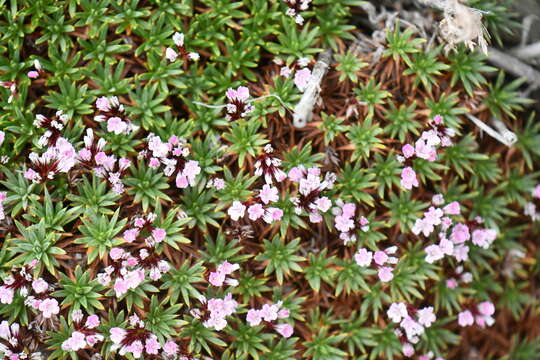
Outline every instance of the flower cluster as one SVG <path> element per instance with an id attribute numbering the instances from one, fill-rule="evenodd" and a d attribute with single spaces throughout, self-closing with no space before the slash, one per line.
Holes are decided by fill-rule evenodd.
<path id="1" fill-rule="evenodd" d="M 107 122 L 107 131 L 117 135 L 124 134 L 128 134 L 138 129 L 126 116 L 124 107 L 115 95 L 110 97 L 101 97 L 96 100 L 95 106 L 98 113 L 94 117 L 95 122 Z"/>
<path id="2" fill-rule="evenodd" d="M 312 75 L 311 70 L 307 67 L 310 61 L 306 58 L 301 58 L 296 61 L 296 64 L 290 67 L 282 64 L 284 62 L 280 59 L 275 59 L 274 62 L 278 65 L 284 65 L 280 69 L 280 75 L 288 78 L 294 71 L 294 83 L 300 92 L 304 92 L 310 80 Z"/>
<path id="3" fill-rule="evenodd" d="M 29 158 L 32 166 L 24 172 L 24 177 L 29 180 L 35 183 L 40 183 L 54 178 L 59 173 L 67 173 L 74 167 L 77 162 L 76 152 L 73 146 L 69 141 L 62 137 L 61 137 L 56 140 L 55 145 L 48 148 L 45 152 L 40 155 L 34 152 L 30 153 Z"/>
<path id="4" fill-rule="evenodd" d="M 458 324 L 463 327 L 474 325 L 475 321 L 479 327 L 491 326 L 495 321 L 492 316 L 495 312 L 495 308 L 492 302 L 486 301 L 480 303 L 475 306 L 471 306 L 470 308 L 458 313 Z"/>
<path id="5" fill-rule="evenodd" d="M 36 79 L 42 75 L 44 74 L 44 72 L 41 64 L 39 60 L 37 59 L 35 59 L 33 63 L 35 70 L 32 70 L 28 72 L 27 76 L 31 79 Z"/>
<path id="6" fill-rule="evenodd" d="M 416 344 L 419 341 L 419 337 L 424 333 L 425 329 L 430 327 L 436 319 L 436 317 L 433 311 L 433 307 L 425 307 L 421 309 L 417 309 L 410 305 L 401 302 L 399 303 L 392 303 L 386 315 L 395 323 L 399 323 L 400 329 L 396 329 L 396 333 L 401 341 L 403 354 L 407 357 L 414 355 L 414 349 L 412 344 Z M 405 332 L 405 336 L 403 336 L 403 331 Z"/>
<path id="7" fill-rule="evenodd" d="M 290 337 L 293 332 L 293 327 L 289 324 L 275 324 L 272 322 L 281 319 L 285 319 L 289 317 L 289 310 L 282 308 L 283 303 L 280 300 L 278 303 L 270 305 L 265 303 L 261 309 L 249 309 L 247 314 L 246 319 L 250 326 L 256 326 L 262 323 L 266 326 L 271 328 L 278 332 L 281 335 L 286 338 Z"/>
<path id="8" fill-rule="evenodd" d="M 50 147 L 54 147 L 56 145 L 57 141 L 62 135 L 62 131 L 65 125 L 69 120 L 68 116 L 61 111 L 57 111 L 55 115 L 49 118 L 46 117 L 40 114 L 36 115 L 36 119 L 34 121 L 34 126 L 45 129 L 45 133 L 42 135 L 38 141 L 38 145 L 42 147 L 46 145 Z"/>
<path id="9" fill-rule="evenodd" d="M 113 343 L 111 350 L 115 351 L 119 349 L 119 355 L 123 356 L 130 353 L 135 358 L 140 358 L 146 356 L 158 355 L 161 348 L 161 346 L 156 335 L 147 330 L 145 327 L 144 321 L 140 320 L 138 316 L 134 314 L 129 319 L 129 323 L 130 327 L 125 329 L 118 327 L 114 327 L 110 329 L 110 338 Z"/>
<path id="10" fill-rule="evenodd" d="M 263 154 L 259 155 L 255 163 L 255 175 L 260 176 L 264 176 L 265 183 L 259 191 L 258 195 L 244 204 L 239 201 L 233 201 L 232 205 L 228 210 L 228 214 L 234 222 L 245 216 L 246 209 L 250 220 L 254 221 L 262 218 L 265 222 L 269 224 L 275 221 L 279 221 L 283 217 L 283 212 L 280 208 L 269 206 L 273 203 L 279 201 L 279 192 L 277 188 L 272 185 L 274 180 L 279 183 L 287 177 L 281 168 L 281 160 L 272 155 L 273 149 L 270 145 L 266 145 Z"/>
<path id="11" fill-rule="evenodd" d="M 526 203 L 524 209 L 524 214 L 531 217 L 532 221 L 536 221 L 540 220 L 540 214 L 537 210 L 537 205 L 536 203 L 531 201 Z M 538 202 L 540 198 L 540 184 L 538 184 L 531 191 L 534 201 Z"/>
<path id="12" fill-rule="evenodd" d="M 226 261 L 225 261 L 216 268 L 218 269 L 214 272 L 210 272 L 208 280 L 213 286 L 219 287 L 223 285 L 224 283 L 231 286 L 237 286 L 239 282 L 235 279 L 226 276 L 228 276 L 241 267 L 237 264 L 232 264 Z"/>
<path id="13" fill-rule="evenodd" d="M 41 278 L 33 279 L 31 272 L 39 262 L 34 259 L 30 264 L 22 266 L 20 269 L 16 268 L 11 268 L 11 275 L 4 280 L 4 284 L 0 288 L 0 304 L 11 304 L 16 292 L 24 298 L 24 304 L 40 312 L 43 318 L 50 318 L 54 315 L 58 314 L 60 310 L 57 300 L 50 296 L 51 289 L 49 284 Z"/>
<path id="14" fill-rule="evenodd" d="M 340 199 L 336 201 L 337 206 L 332 209 L 334 217 L 335 228 L 340 232 L 340 239 L 343 240 L 344 244 L 354 243 L 356 240 L 356 229 L 359 227 L 361 231 L 365 232 L 369 230 L 369 220 L 363 216 L 360 216 L 359 221 L 354 221 L 357 217 L 357 206 L 353 203 L 345 203 Z"/>
<path id="15" fill-rule="evenodd" d="M 88 128 L 84 139 L 84 148 L 78 151 L 77 156 L 78 161 L 82 167 L 92 171 L 99 177 L 106 179 L 116 193 L 120 194 L 124 192 L 125 188 L 121 179 L 127 169 L 131 164 L 130 160 L 126 158 L 117 159 L 115 155 L 108 155 L 103 151 L 106 144 L 105 140 L 101 138 L 96 141 L 92 129 Z"/>
<path id="16" fill-rule="evenodd" d="M 398 263 L 398 258 L 393 256 L 388 256 L 395 254 L 397 250 L 397 246 L 392 246 L 384 250 L 378 250 L 374 252 L 370 251 L 365 248 L 359 249 L 354 256 L 355 261 L 359 266 L 364 267 L 373 266 L 377 268 L 378 274 L 379 279 L 383 282 L 388 282 L 392 280 L 394 276 L 393 273 L 394 268 L 388 265 L 394 265 Z"/>
<path id="17" fill-rule="evenodd" d="M 198 161 L 186 159 L 190 155 L 190 151 L 186 144 L 186 141 L 175 136 L 171 136 L 167 142 L 163 142 L 159 137 L 151 133 L 147 139 L 147 148 L 139 153 L 139 157 L 149 159 L 149 167 L 156 169 L 163 165 L 163 174 L 168 177 L 175 177 L 176 186 L 179 188 L 185 188 L 195 185 L 197 175 L 201 174 L 201 170 Z"/>
<path id="18" fill-rule="evenodd" d="M 151 280 L 156 281 L 160 279 L 163 274 L 169 271 L 170 265 L 155 251 L 155 246 L 164 241 L 166 234 L 166 230 L 152 226 L 152 224 L 157 216 L 150 212 L 146 217 L 140 217 L 133 219 L 134 227 L 125 231 L 123 235 L 124 240 L 128 243 L 133 243 L 137 246 L 136 255 L 133 255 L 129 252 L 121 248 L 112 248 L 109 253 L 110 258 L 113 260 L 111 265 L 105 268 L 103 273 L 98 274 L 98 280 L 102 285 L 106 286 L 111 282 L 113 278 L 115 279 L 113 288 L 117 297 L 123 296 L 128 290 L 137 288 L 146 278 L 146 271 L 148 272 L 148 276 Z M 143 248 L 140 247 L 142 241 Z"/>
<path id="19" fill-rule="evenodd" d="M 83 322 L 83 313 L 80 309 L 73 311 L 72 316 L 74 330 L 71 334 L 69 338 L 62 343 L 62 349 L 68 351 L 77 351 L 88 347 L 92 347 L 97 343 L 103 341 L 104 337 L 95 330 L 100 324 L 100 320 L 98 316 L 94 314 L 87 317 L 85 322 Z"/>
<path id="20" fill-rule="evenodd" d="M 173 41 L 177 48 L 177 51 L 169 47 L 166 50 L 165 56 L 169 61 L 174 62 L 179 56 L 186 60 L 192 60 L 197 61 L 200 57 L 198 53 L 194 52 L 188 52 L 185 47 L 184 40 L 184 34 L 176 32 L 173 36 Z"/>
<path id="21" fill-rule="evenodd" d="M 281 168 L 282 163 L 280 159 L 273 155 L 274 149 L 270 144 L 266 144 L 263 151 L 257 158 L 254 164 L 255 172 L 253 173 L 257 176 L 264 176 L 264 179 L 267 184 L 272 184 L 274 180 L 279 183 L 287 178 L 286 174 Z"/>
<path id="22" fill-rule="evenodd" d="M 482 219 L 478 217 L 475 221 L 455 222 L 448 215 L 459 215 L 461 211 L 459 203 L 454 201 L 441 208 L 432 206 L 425 212 L 423 218 L 417 219 L 411 231 L 417 235 L 421 233 L 425 236 L 428 236 L 435 231 L 435 226 L 440 227 L 439 235 L 439 243 L 430 245 L 425 248 L 427 262 L 432 263 L 443 258 L 446 255 L 453 256 L 459 261 L 464 261 L 468 259 L 469 246 L 465 244 L 470 238 L 473 244 L 481 247 L 487 249 L 495 239 L 497 235 L 497 231 L 493 229 L 486 229 L 481 227 Z M 442 194 L 437 194 L 433 199 L 434 205 L 441 205 L 445 202 Z"/>
<path id="23" fill-rule="evenodd" d="M 287 15 L 294 18 L 296 23 L 300 25 L 304 24 L 304 19 L 300 13 L 302 11 L 303 11 L 307 10 L 312 0 L 282 0 L 287 4 L 288 8 L 286 12 Z"/>
<path id="24" fill-rule="evenodd" d="M 307 169 L 301 165 L 291 169 L 288 174 L 290 180 L 298 185 L 298 194 L 290 199 L 294 206 L 294 210 L 297 215 L 301 215 L 305 211 L 309 216 L 311 223 L 320 223 L 323 219 L 321 213 L 327 212 L 332 206 L 330 199 L 326 196 L 322 196 L 323 191 L 332 189 L 337 176 L 331 172 L 326 173 L 323 179 L 320 169 L 315 167 Z"/>
<path id="25" fill-rule="evenodd" d="M 217 298 L 206 299 L 203 295 L 199 299 L 202 305 L 201 309 L 192 309 L 190 314 L 201 321 L 206 328 L 213 328 L 218 331 L 219 331 L 226 327 L 227 325 L 226 317 L 231 315 L 236 311 L 238 304 L 232 297 L 232 293 L 228 293 L 223 299 Z"/>
<path id="26" fill-rule="evenodd" d="M 402 149 L 403 155 L 398 157 L 398 160 L 405 166 L 401 174 L 401 185 L 404 189 L 409 190 L 419 185 L 416 175 L 416 173 L 412 167 L 412 161 L 416 158 L 420 158 L 432 162 L 436 161 L 437 157 L 437 147 L 440 146 L 447 147 L 452 145 L 451 137 L 455 136 L 455 132 L 452 128 L 447 128 L 442 125 L 443 119 L 441 116 L 437 115 L 429 123 L 431 129 L 423 132 L 420 138 L 416 142 L 414 147 L 410 144 L 405 144 Z"/>
<path id="27" fill-rule="evenodd" d="M 249 113 L 253 112 L 254 108 L 248 101 L 250 95 L 248 87 L 241 86 L 236 89 L 229 88 L 226 92 L 227 101 L 228 101 L 226 108 L 226 119 L 230 121 L 238 120 L 238 119 L 246 117 Z"/>
<path id="28" fill-rule="evenodd" d="M 18 323 L 13 323 L 9 325 L 8 321 L 4 320 L 0 324 L 0 354 L 4 355 L 3 359 L 13 360 L 30 359 L 41 359 L 41 353 L 37 352 L 29 352 L 26 344 L 30 342 L 27 336 L 21 331 L 22 329 Z"/>

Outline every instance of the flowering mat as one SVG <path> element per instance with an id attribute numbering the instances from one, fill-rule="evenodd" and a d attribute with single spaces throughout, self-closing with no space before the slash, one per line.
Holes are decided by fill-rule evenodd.
<path id="1" fill-rule="evenodd" d="M 506 0 L 402 1 L 388 7 L 359 0 L 31 0 L 0 0 L 0 355 L 5 359 L 267 359 L 421 359 L 537 359 L 540 348 L 537 284 L 540 270 L 538 249 L 540 125 L 523 91 L 527 82 L 488 64 L 487 56 L 517 24 Z"/>

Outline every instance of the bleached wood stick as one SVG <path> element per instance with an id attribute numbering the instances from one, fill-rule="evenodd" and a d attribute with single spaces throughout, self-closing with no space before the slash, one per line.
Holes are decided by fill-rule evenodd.
<path id="1" fill-rule="evenodd" d="M 540 59 L 540 42 L 536 42 L 536 43 L 522 47 L 517 48 L 512 51 L 513 54 L 519 58 L 527 60 L 527 59 L 538 58 Z"/>
<path id="2" fill-rule="evenodd" d="M 499 120 L 496 120 L 500 123 L 494 122 L 494 126 L 500 126 L 502 125 L 504 133 L 502 134 L 498 132 L 482 121 L 474 116 L 470 114 L 465 114 L 470 120 L 482 130 L 486 132 L 486 133 L 506 146 L 510 147 L 518 140 L 515 134 L 507 129 L 505 125 Z"/>
<path id="3" fill-rule="evenodd" d="M 524 63 L 515 57 L 502 52 L 494 48 L 489 47 L 488 52 L 488 61 L 501 68 L 511 73 L 516 76 L 525 77 L 529 83 L 533 85 L 535 89 L 536 88 L 540 87 L 540 72 L 536 70 L 531 66 Z"/>
<path id="4" fill-rule="evenodd" d="M 332 51 L 328 50 L 319 55 L 318 60 L 314 67 L 309 81 L 300 102 L 296 106 L 294 110 L 293 121 L 293 125 L 297 128 L 302 128 L 306 126 L 307 122 L 311 121 L 313 114 L 313 109 L 320 92 L 320 84 L 330 65 Z"/>

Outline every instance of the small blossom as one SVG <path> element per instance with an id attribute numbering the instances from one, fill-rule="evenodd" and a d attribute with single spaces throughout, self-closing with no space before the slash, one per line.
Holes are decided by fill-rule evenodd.
<path id="1" fill-rule="evenodd" d="M 232 205 L 228 210 L 228 214 L 231 218 L 234 221 L 238 221 L 242 216 L 243 218 L 246 208 L 246 206 L 242 204 L 242 203 L 238 201 L 234 201 Z"/>
<path id="2" fill-rule="evenodd" d="M 280 325 L 275 325 L 274 327 L 278 333 L 282 335 L 285 338 L 289 338 L 293 333 L 293 328 L 291 325 L 287 324 L 278 324 Z"/>
<path id="3" fill-rule="evenodd" d="M 474 318 L 472 314 L 469 310 L 465 310 L 467 311 L 460 312 L 458 315 L 458 324 L 463 327 L 468 326 L 470 326 L 474 324 Z"/>

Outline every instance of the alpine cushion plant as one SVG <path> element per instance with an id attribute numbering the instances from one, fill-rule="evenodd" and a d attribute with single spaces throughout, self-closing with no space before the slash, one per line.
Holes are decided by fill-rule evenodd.
<path id="1" fill-rule="evenodd" d="M 502 45 L 515 23 L 508 1 L 490 0 L 395 2 L 343 0 L 66 1 L 0 2 L 0 344 L 0 359 L 71 359 L 284 360 L 400 359 L 443 360 L 471 358 L 529 360 L 535 358 L 540 340 L 537 288 L 540 254 L 536 239 L 540 231 L 540 128 L 523 91 L 525 82 L 486 64 L 484 26 Z M 513 132 L 517 141 L 510 146 L 484 134 L 470 118 L 494 122 L 495 132 Z M 294 118 L 307 102 L 311 119 L 301 128 L 294 127 Z"/>

